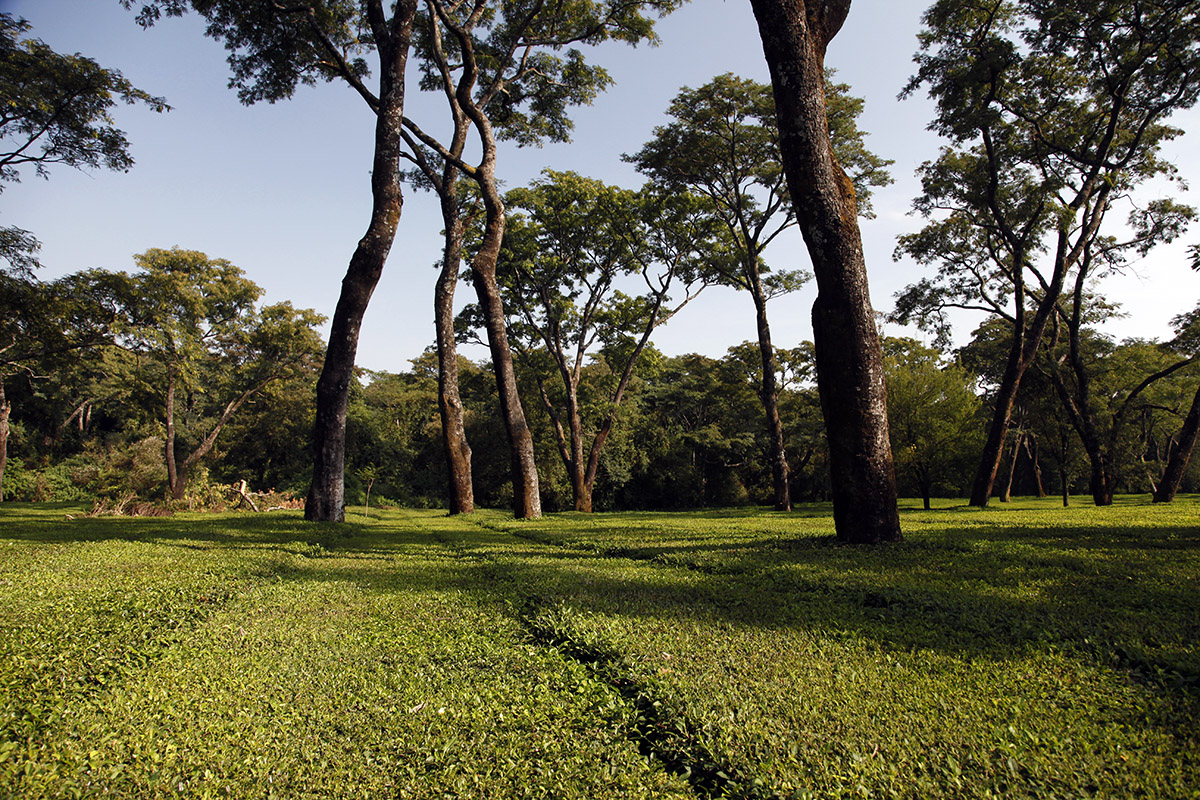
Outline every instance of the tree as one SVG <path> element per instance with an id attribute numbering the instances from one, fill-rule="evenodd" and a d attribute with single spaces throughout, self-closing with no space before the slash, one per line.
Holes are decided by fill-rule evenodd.
<path id="1" fill-rule="evenodd" d="M 888 435 L 882 352 L 869 296 L 854 186 L 833 153 L 827 116 L 824 58 L 827 46 L 840 29 L 850 8 L 850 0 L 817 3 L 813 0 L 751 0 L 774 89 L 782 161 L 792 203 L 813 264 L 819 294 L 813 309 L 814 342 L 818 384 L 830 447 L 835 523 L 838 537 L 850 542 L 873 543 L 901 540 L 896 499 L 896 486 Z"/>
<path id="2" fill-rule="evenodd" d="M 390 17 L 384 0 L 306 0 L 292 4 L 258 0 L 153 0 L 142 5 L 137 19 L 147 27 L 164 15 L 180 16 L 192 8 L 208 21 L 207 35 L 224 41 L 232 74 L 231 81 L 243 103 L 289 99 L 299 84 L 314 85 L 319 81 L 341 81 L 358 94 L 376 116 L 371 181 L 372 209 L 367 229 L 350 259 L 332 321 L 329 341 L 317 389 L 313 474 L 304 515 L 310 521 L 339 521 L 344 520 L 345 424 L 361 321 L 388 257 L 402 209 L 401 160 L 406 68 L 418 0 L 403 0 L 391 5 Z M 374 93 L 365 82 L 370 72 L 364 55 L 373 52 L 377 60 L 378 86 Z M 129 9 L 137 0 L 120 0 Z"/>
<path id="3" fill-rule="evenodd" d="M 319 353 L 319 340 L 314 330 L 324 319 L 311 310 L 296 310 L 287 302 L 254 309 L 262 290 L 225 259 L 211 259 L 202 252 L 177 249 L 152 249 L 134 257 L 141 272 L 130 277 L 129 323 L 118 338 L 121 346 L 147 359 L 152 366 L 142 374 L 162 391 L 165 452 L 169 488 L 174 499 L 182 499 L 193 470 L 212 449 L 218 436 L 232 417 L 248 400 L 273 382 L 294 375 Z M 191 427 L 193 447 L 180 463 L 177 456 L 178 423 L 183 410 L 196 420 Z"/>
<path id="4" fill-rule="evenodd" d="M 485 324 L 503 419 L 511 450 L 515 515 L 524 518 L 540 516 L 540 500 L 533 444 L 517 387 L 495 268 L 505 229 L 505 209 L 496 178 L 497 139 L 509 139 L 526 146 L 549 139 L 565 141 L 572 127 L 566 112 L 570 106 L 589 102 L 611 81 L 604 69 L 589 65 L 575 45 L 595 45 L 612 40 L 631 43 L 654 40 L 653 21 L 642 12 L 668 13 L 680 0 L 588 0 L 566 4 L 546 4 L 538 0 L 519 0 L 504 4 L 428 0 L 420 31 L 425 85 L 445 95 L 454 124 L 453 138 L 448 147 L 408 118 L 405 122 L 410 156 L 435 186 L 439 158 L 476 182 L 484 209 L 483 235 L 471 261 L 471 277 Z M 478 136 L 480 159 L 472 165 L 461 157 L 466 120 Z M 455 184 L 442 176 L 443 192 Z"/>
<path id="5" fill-rule="evenodd" d="M 767 314 L 768 300 L 799 288 L 810 276 L 802 270 L 771 271 L 762 254 L 781 233 L 797 224 L 780 159 L 774 100 L 771 87 L 726 73 L 696 90 L 684 88 L 668 107 L 673 123 L 655 128 L 654 138 L 636 154 L 625 157 L 662 186 L 698 192 L 710 200 L 715 214 L 727 229 L 738 256 L 727 265 L 713 264 L 713 280 L 747 291 L 754 303 L 763 381 L 758 391 L 764 407 L 771 446 L 769 457 L 774 481 L 776 510 L 788 510 L 791 506 L 783 425 L 779 414 L 774 351 Z M 838 157 L 852 169 L 861 200 L 860 211 L 867 212 L 868 186 L 886 183 L 885 162 L 867 151 L 855 122 L 863 102 L 848 95 L 847 85 L 824 83 L 829 104 L 830 135 Z"/>
<path id="6" fill-rule="evenodd" d="M 28 22 L 5 12 L 0 14 L 0 192 L 6 182 L 18 182 L 23 169 L 31 166 L 38 177 L 48 177 L 50 166 L 60 164 L 79 169 L 98 168 L 126 171 L 134 164 L 124 132 L 116 127 L 109 111 L 120 101 L 130 104 L 141 103 L 160 113 L 169 109 L 165 101 L 134 87 L 117 71 L 104 68 L 89 57 L 59 54 L 40 40 L 22 38 L 30 29 Z M 0 228 L 0 257 L 8 261 L 11 267 L 27 276 L 37 265 L 36 253 L 41 244 L 27 231 L 10 226 Z"/>
<path id="7" fill-rule="evenodd" d="M 1191 1 L 1108 0 L 1086 4 L 999 0 L 976 3 L 940 0 L 926 13 L 916 74 L 906 92 L 925 85 L 939 108 L 932 128 L 951 140 L 938 159 L 921 167 L 923 193 L 914 206 L 932 220 L 921 232 L 904 237 L 898 251 L 938 268 L 937 276 L 908 287 L 898 300 L 896 317 L 945 325 L 944 309 L 971 308 L 1006 319 L 1010 327 L 1008 354 L 972 491 L 971 504 L 985 506 L 992 491 L 1020 382 L 1035 358 L 1067 287 L 1078 295 L 1102 270 L 1119 268 L 1126 253 L 1143 252 L 1177 234 L 1192 211 L 1169 201 L 1152 203 L 1130 217 L 1134 234 L 1123 241 L 1101 234 L 1108 212 L 1147 180 L 1175 172 L 1160 156 L 1161 145 L 1181 132 L 1165 124 L 1172 112 L 1194 105 L 1200 88 L 1200 9 Z"/>
<path id="8" fill-rule="evenodd" d="M 54 360 L 101 344 L 107 340 L 119 315 L 123 296 L 121 283 L 108 274 L 98 271 L 85 271 L 47 283 L 32 278 L 0 270 L 0 501 L 3 497 L 3 482 L 7 459 L 13 401 L 6 392 L 5 383 L 14 376 L 23 375 L 30 381 L 40 380 L 57 366 Z"/>
<path id="9" fill-rule="evenodd" d="M 652 333 L 700 291 L 700 262 L 720 257 L 720 239 L 700 198 L 618 189 L 578 175 L 545 170 L 543 179 L 506 195 L 505 205 L 522 213 L 511 215 L 496 269 L 508 317 L 509 338 L 523 365 L 535 375 L 540 397 L 552 423 L 555 440 L 570 481 L 575 511 L 592 511 L 592 492 L 604 449 L 638 361 Z M 603 361 L 613 380 L 594 412 L 595 420 L 586 420 L 579 393 L 585 367 L 591 359 Z M 560 380 L 561 400 L 554 398 L 536 362 L 540 361 Z M 624 279 L 641 280 L 645 293 L 632 297 L 618 288 Z M 672 306 L 671 294 L 682 285 L 683 298 Z"/>
<path id="10" fill-rule="evenodd" d="M 970 376 L 959 365 L 943 363 L 940 353 L 913 340 L 888 338 L 883 341 L 888 399 L 889 428 L 897 472 L 913 481 L 920 493 L 926 510 L 930 509 L 932 492 L 936 483 L 951 477 L 975 438 L 976 412 L 980 403 Z"/>

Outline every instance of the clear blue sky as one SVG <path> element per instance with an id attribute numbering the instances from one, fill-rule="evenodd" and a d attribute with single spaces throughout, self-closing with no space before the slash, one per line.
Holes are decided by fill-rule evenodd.
<path id="1" fill-rule="evenodd" d="M 290 102 L 244 107 L 226 87 L 228 72 L 221 44 L 204 38 L 198 18 L 171 19 L 143 32 L 116 0 L 0 0 L 0 9 L 30 20 L 34 34 L 59 51 L 79 52 L 121 72 L 138 87 L 166 98 L 175 110 L 159 116 L 140 108 L 118 108 L 117 121 L 129 135 L 136 164 L 128 175 L 55 169 L 47 182 L 30 175 L 0 196 L 0 224 L 26 227 L 43 241 L 44 279 L 89 267 L 131 270 L 131 256 L 152 247 L 181 246 L 231 260 L 264 288 L 268 302 L 284 300 L 331 315 L 348 259 L 368 220 L 372 119 L 361 98 L 340 84 L 300 89 Z M 506 148 L 497 171 L 508 186 L 524 185 L 546 167 L 577 172 L 634 188 L 642 179 L 619 156 L 640 149 L 680 86 L 699 86 L 723 71 L 767 82 L 768 78 L 748 0 L 695 0 L 659 24 L 660 47 L 606 46 L 590 56 L 609 69 L 617 83 L 591 107 L 576 109 L 574 142 L 537 149 Z M 876 219 L 862 222 L 874 306 L 890 311 L 895 293 L 922 274 L 916 265 L 891 260 L 896 236 L 920 227 L 908 211 L 918 188 L 913 169 L 936 154 L 940 141 L 924 129 L 932 113 L 925 98 L 896 100 L 910 73 L 924 0 L 858 0 L 827 61 L 867 104 L 861 123 L 873 151 L 893 160 L 895 184 L 875 192 Z M 370 369 L 400 371 L 433 340 L 432 292 L 440 243 L 440 217 L 432 195 L 409 192 L 392 255 L 363 324 L 358 363 Z M 1110 327 L 1115 336 L 1166 337 L 1171 316 L 1194 307 L 1200 296 L 1200 277 L 1186 269 L 1183 246 L 1200 238 L 1193 233 L 1105 284 L 1105 295 L 1122 303 L 1129 316 Z M 753 310 L 749 297 L 722 288 L 709 291 L 654 336 L 658 347 L 669 354 L 696 352 L 719 356 L 731 345 L 755 337 Z M 811 286 L 773 302 L 769 310 L 776 345 L 788 348 L 811 336 L 809 314 L 815 291 Z M 1173 143 L 1170 153 L 1186 179 L 1200 180 L 1200 149 L 1194 132 Z M 808 267 L 800 237 L 781 238 L 768 253 L 769 262 L 781 268 Z M 440 96 L 412 97 L 407 111 L 421 124 L 440 132 L 444 115 Z M 1174 120 L 1187 131 L 1200 127 L 1200 113 L 1193 111 Z M 975 319 L 964 318 L 958 338 L 968 337 Z M 472 294 L 465 284 L 458 292 L 462 301 Z"/>

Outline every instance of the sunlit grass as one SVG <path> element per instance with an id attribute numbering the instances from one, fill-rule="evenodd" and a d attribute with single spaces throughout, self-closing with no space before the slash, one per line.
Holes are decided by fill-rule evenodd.
<path id="1" fill-rule="evenodd" d="M 668 514 L 563 514 L 523 523 L 489 510 L 461 519 L 437 511 L 352 511 L 342 526 L 311 525 L 292 514 L 181 516 L 163 519 L 90 519 L 71 506 L 0 506 L 0 687 L 0 796 L 684 797 L 718 788 L 734 796 L 839 797 L 1189 797 L 1200 784 L 1200 603 L 1200 502 L 1190 497 L 1167 506 L 1129 497 L 1110 508 L 1028 499 L 978 510 L 947 501 L 928 512 L 904 503 L 905 544 L 868 549 L 837 544 L 828 507 L 805 507 L 790 515 L 755 509 Z"/>

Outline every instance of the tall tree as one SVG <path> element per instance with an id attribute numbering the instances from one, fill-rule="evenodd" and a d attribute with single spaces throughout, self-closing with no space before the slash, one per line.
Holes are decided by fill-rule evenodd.
<path id="1" fill-rule="evenodd" d="M 774 100 L 771 87 L 726 73 L 696 90 L 684 88 L 667 109 L 673 121 L 654 130 L 654 139 L 627 159 L 663 186 L 698 192 L 708 198 L 736 246 L 738 258 L 726 267 L 714 263 L 714 280 L 740 289 L 750 294 L 755 310 L 762 383 L 758 391 L 764 407 L 771 450 L 769 455 L 775 487 L 775 509 L 791 509 L 787 456 L 778 404 L 775 357 L 767 313 L 768 300 L 799 288 L 810 276 L 802 270 L 770 271 L 763 253 L 780 234 L 797 223 L 780 158 Z M 869 186 L 888 182 L 884 161 L 867 151 L 856 123 L 863 102 L 849 95 L 847 86 L 826 81 L 830 134 L 835 153 L 851 170 L 860 198 L 860 212 L 868 213 Z"/>
<path id="2" fill-rule="evenodd" d="M 180 16 L 192 8 L 208 21 L 207 35 L 225 42 L 232 75 L 231 82 L 243 104 L 288 99 L 300 84 L 313 85 L 320 81 L 340 81 L 358 94 L 376 116 L 371 181 L 372 207 L 369 223 L 349 262 L 333 318 L 324 365 L 318 382 L 313 475 L 304 516 L 311 521 L 341 521 L 344 517 L 345 428 L 349 394 L 362 319 L 389 254 L 402 208 L 401 161 L 406 69 L 418 0 L 402 0 L 390 5 L 381 0 L 305 0 L 288 4 L 263 0 L 153 0 L 140 6 L 139 21 L 148 27 L 163 15 Z M 378 86 L 374 92 L 365 82 L 370 72 L 365 55 L 374 52 Z M 137 4 L 137 0 L 120 0 L 127 9 Z"/>
<path id="3" fill-rule="evenodd" d="M 539 0 L 496 3 L 485 0 L 427 0 L 421 40 L 426 86 L 444 94 L 456 124 L 449 147 L 408 118 L 405 123 L 413 159 L 439 157 L 476 182 L 484 205 L 484 232 L 471 263 L 471 277 L 485 324 L 506 432 L 511 447 L 515 515 L 525 518 L 540 516 L 541 510 L 533 443 L 517 387 L 495 268 L 505 229 L 505 210 L 496 175 L 499 138 L 527 145 L 548 139 L 565 141 L 572 127 L 566 112 L 570 106 L 589 102 L 612 81 L 604 69 L 588 64 L 576 46 L 618 41 L 634 44 L 654 40 L 654 22 L 645 12 L 664 14 L 676 8 L 680 0 L 584 0 L 580 2 L 547 4 Z M 463 119 L 470 121 L 481 149 L 477 163 L 467 163 L 455 149 Z"/>
<path id="4" fill-rule="evenodd" d="M 59 54 L 39 39 L 22 38 L 31 29 L 27 21 L 0 11 L 0 192 L 6 182 L 19 182 L 22 170 L 31 166 L 38 177 L 48 177 L 50 166 L 61 164 L 79 169 L 98 168 L 126 171 L 134 164 L 125 135 L 114 123 L 110 111 L 120 101 L 130 104 L 141 103 L 160 113 L 168 109 L 166 102 L 134 87 L 119 71 L 105 68 L 86 56 Z M 0 227 L 0 258 L 8 261 L 11 267 L 27 274 L 37 265 L 36 253 L 41 244 L 29 232 L 13 226 Z"/>
<path id="5" fill-rule="evenodd" d="M 324 319 L 311 310 L 296 310 L 288 302 L 255 309 L 262 289 L 245 277 L 242 270 L 223 259 L 212 259 L 201 252 L 176 249 L 152 249 L 134 258 L 141 271 L 130 277 L 129 324 L 119 337 L 120 345 L 148 359 L 156 368 L 146 375 L 162 391 L 168 485 L 174 499 L 182 499 L 194 468 L 211 451 L 220 433 L 245 402 L 275 381 L 293 376 L 320 351 L 315 329 Z M 180 463 L 177 452 L 181 406 L 186 406 L 197 419 L 190 450 Z"/>
<path id="6" fill-rule="evenodd" d="M 1148 180 L 1175 172 L 1160 156 L 1161 145 L 1180 133 L 1165 122 L 1173 112 L 1194 105 L 1200 88 L 1200 7 L 1191 0 L 1108 0 L 1084 5 L 1032 0 L 938 0 L 926 14 L 917 71 L 906 91 L 926 87 L 939 109 L 931 127 L 951 141 L 938 159 L 921 167 L 923 193 L 914 206 L 932 220 L 921 232 L 903 238 L 899 251 L 938 268 L 938 275 L 908 288 L 897 301 L 898 319 L 919 318 L 939 324 L 946 308 L 979 309 L 1009 321 L 1009 352 L 972 491 L 971 504 L 985 506 L 992 491 L 1020 382 L 1035 357 L 1067 287 L 1083 287 L 1099 271 L 1118 264 L 1123 252 L 1144 251 L 1176 234 L 1191 210 L 1165 202 L 1132 220 L 1136 235 L 1123 242 L 1104 235 L 1102 226 L 1114 205 Z"/>
<path id="7" fill-rule="evenodd" d="M 901 540 L 895 478 L 889 442 L 882 351 L 869 296 L 854 186 L 833 152 L 827 115 L 824 60 L 827 46 L 840 29 L 850 8 L 850 0 L 751 0 L 773 84 L 782 160 L 797 220 L 812 260 L 819 294 L 813 309 L 814 342 L 818 384 L 830 447 L 835 523 L 838 537 L 851 542 L 874 543 Z"/>
<path id="8" fill-rule="evenodd" d="M 506 206 L 520 210 L 510 218 L 498 263 L 498 279 L 507 310 L 509 337 L 521 361 L 534 374 L 572 490 L 575 511 L 592 511 L 592 493 L 604 446 L 612 430 L 637 363 L 653 332 L 702 290 L 701 263 L 720 257 L 721 239 L 701 198 L 622 190 L 576 174 L 548 171 L 528 188 L 511 190 L 505 197 Z M 593 359 L 603 361 L 614 381 L 591 419 L 586 419 L 579 392 L 586 364 Z M 546 360 L 560 385 L 561 403 L 533 363 Z M 646 291 L 633 297 L 619 288 L 628 279 L 641 280 Z"/>

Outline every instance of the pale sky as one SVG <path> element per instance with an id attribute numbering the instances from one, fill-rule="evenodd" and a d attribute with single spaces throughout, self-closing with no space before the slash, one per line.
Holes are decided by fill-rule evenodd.
<path id="1" fill-rule="evenodd" d="M 199 18 L 169 19 L 144 32 L 116 0 L 0 0 L 0 9 L 31 21 L 34 35 L 61 52 L 79 52 L 120 71 L 138 88 L 166 98 L 174 110 L 161 116 L 140 108 L 119 107 L 115 115 L 131 142 L 136 165 L 128 174 L 55 168 L 47 182 L 30 174 L 0 194 L 0 224 L 27 228 L 43 241 L 41 278 L 48 279 L 85 268 L 133 270 L 132 255 L 154 247 L 182 247 L 229 259 L 266 290 L 266 302 L 287 301 L 331 315 L 349 258 L 368 221 L 373 118 L 358 95 L 340 83 L 299 89 L 292 101 L 244 107 L 227 87 L 228 71 L 222 45 L 203 37 Z M 697 87 L 723 72 L 769 81 L 748 0 L 694 0 L 659 24 L 660 47 L 607 46 L 588 55 L 609 70 L 617 83 L 592 106 L 574 110 L 575 136 L 570 144 L 502 151 L 497 171 L 508 187 L 524 185 L 546 167 L 577 172 L 634 189 L 643 179 L 619 157 L 639 150 L 681 86 Z M 866 104 L 861 123 L 873 151 L 893 161 L 894 184 L 875 191 L 876 219 L 861 223 L 875 310 L 890 311 L 895 293 L 922 276 L 920 266 L 891 259 L 897 235 L 919 229 L 920 219 L 907 214 L 919 187 L 913 169 L 937 154 L 939 139 L 925 130 L 932 113 L 925 97 L 896 100 L 913 68 L 911 60 L 926 0 L 858 0 L 828 54 L 828 63 Z M 433 195 L 408 191 L 395 245 L 364 322 L 357 363 L 372 370 L 402 371 L 433 340 L 432 295 L 440 246 L 441 218 Z M 1108 329 L 1116 336 L 1169 337 L 1169 318 L 1194 307 L 1200 297 L 1200 276 L 1186 269 L 1185 244 L 1200 240 L 1195 231 L 1105 284 L 1107 297 L 1121 302 L 1128 316 Z M 655 344 L 668 355 L 696 352 L 719 357 L 732 345 L 756 337 L 750 297 L 727 289 L 710 289 L 655 335 Z M 772 302 L 769 311 L 775 345 L 789 348 L 811 337 L 810 308 L 816 292 L 812 286 Z M 1173 143 L 1169 152 L 1191 184 L 1200 180 L 1199 136 L 1192 132 Z M 411 93 L 406 111 L 426 129 L 444 130 L 443 100 Z M 801 240 L 784 236 L 767 253 L 769 263 L 780 268 L 809 267 Z M 1200 113 L 1194 110 L 1173 120 L 1186 131 L 1200 128 Z M 965 341 L 978 318 L 964 318 L 957 339 Z M 465 303 L 474 293 L 462 284 L 457 297 Z M 889 334 L 913 333 L 889 325 Z M 483 349 L 464 354 L 486 359 Z"/>

